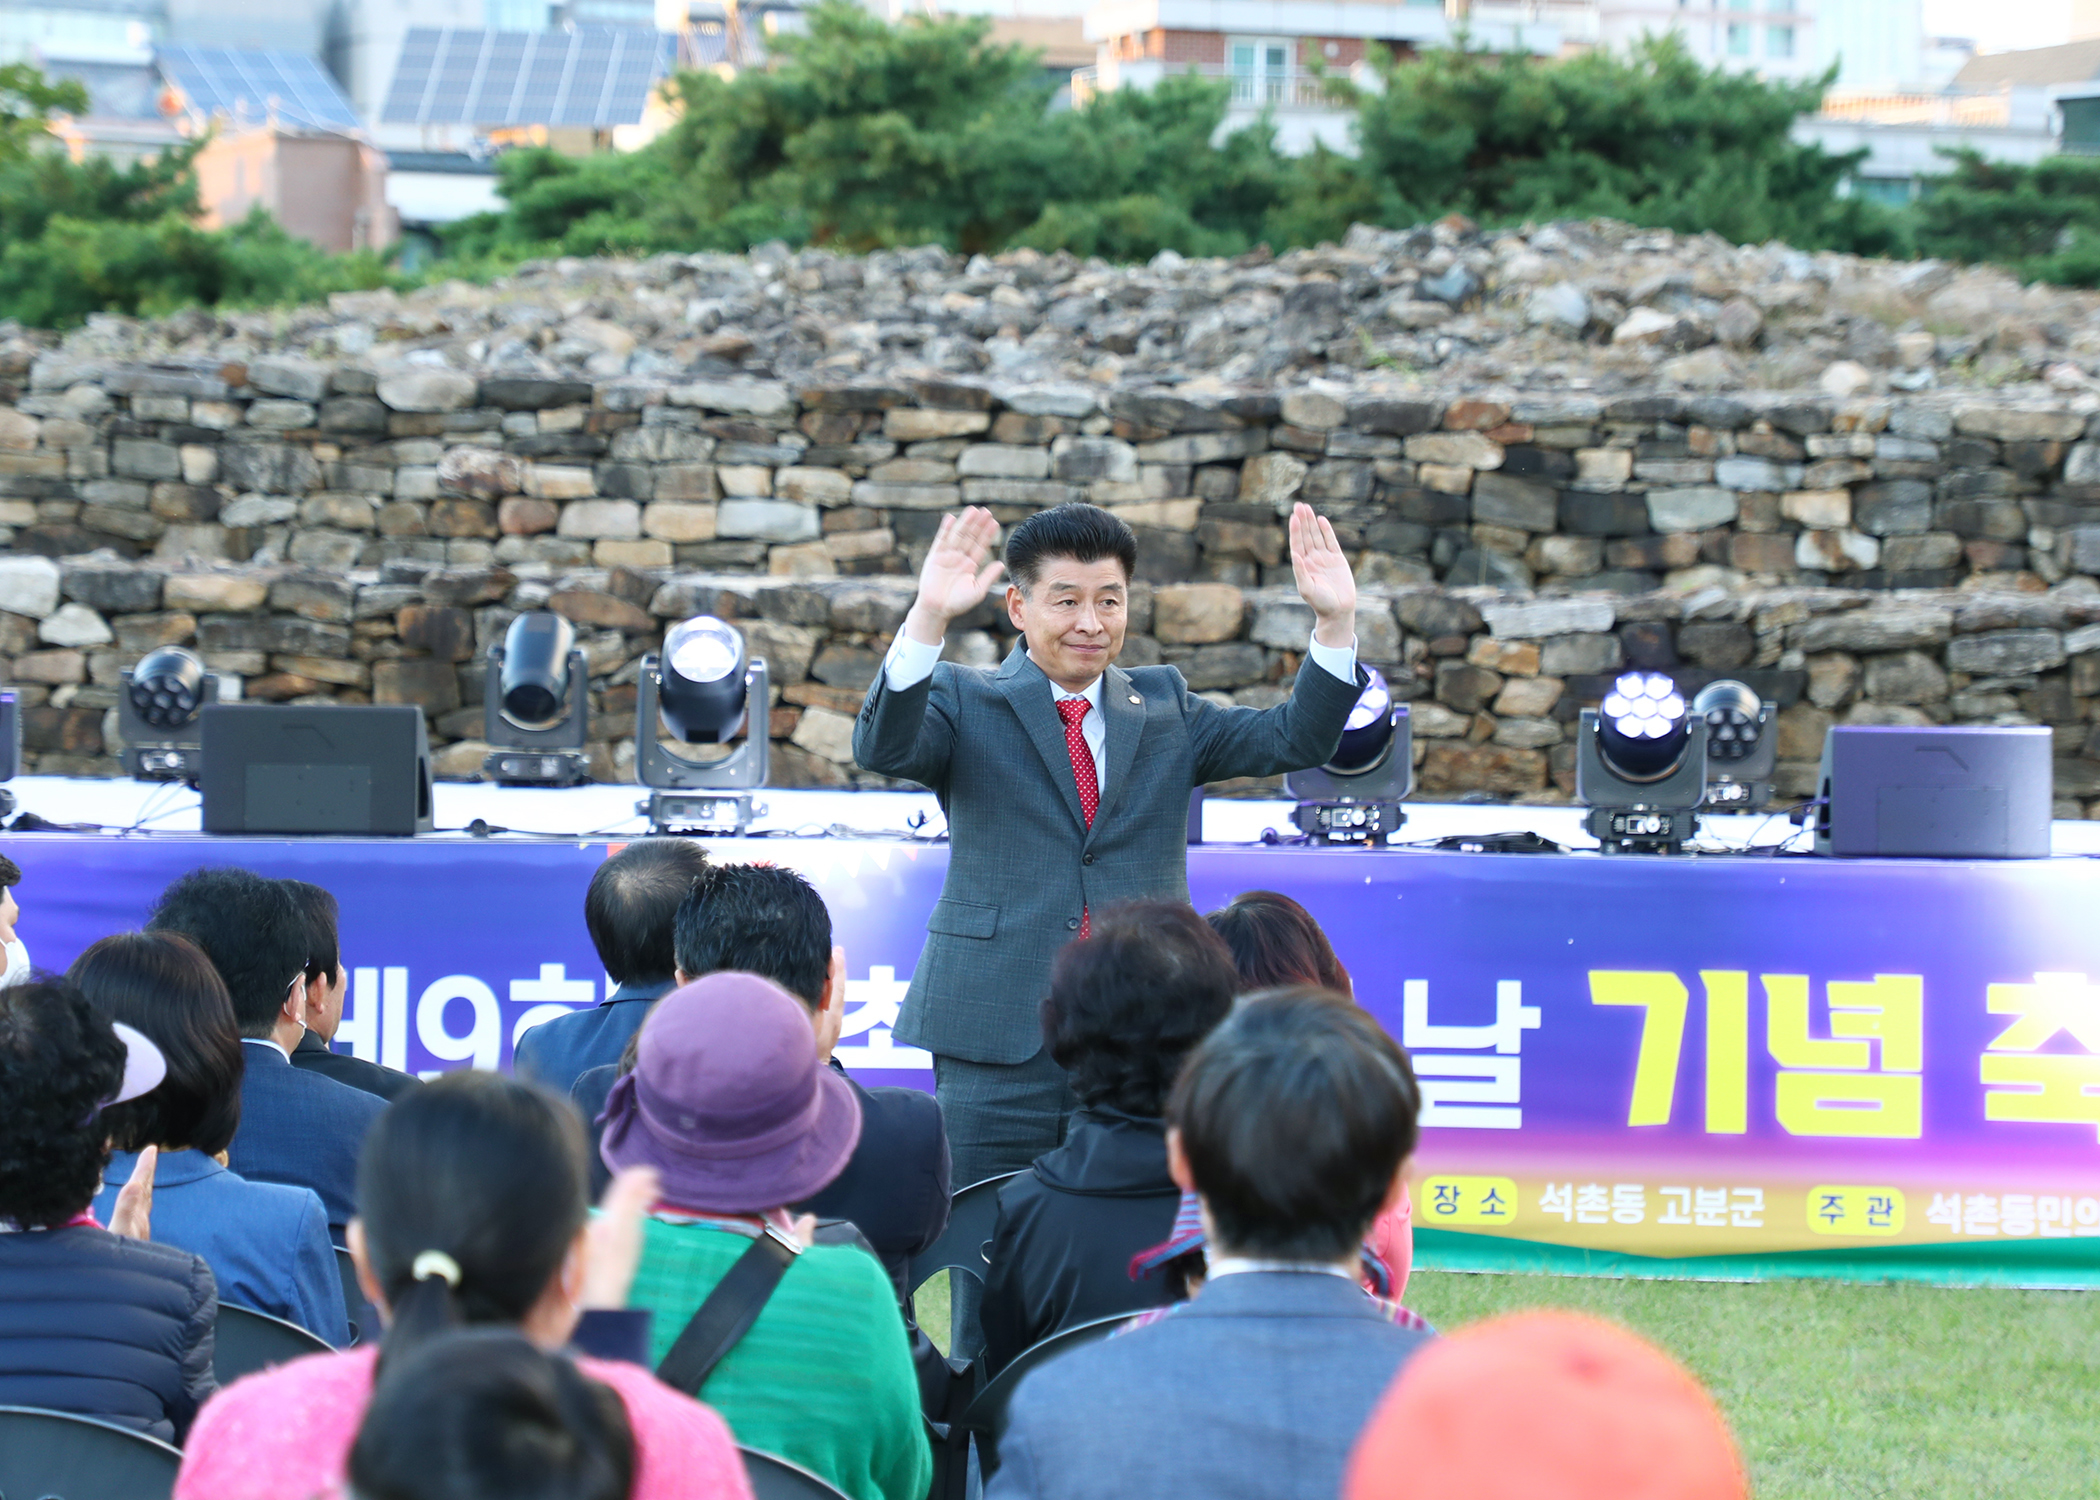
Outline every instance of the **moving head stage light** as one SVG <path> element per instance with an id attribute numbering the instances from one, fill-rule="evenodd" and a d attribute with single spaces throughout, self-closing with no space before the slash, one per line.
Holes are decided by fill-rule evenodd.
<path id="1" fill-rule="evenodd" d="M 197 783 L 202 770 L 201 715 L 204 706 L 236 700 L 239 681 L 210 672 L 197 653 L 177 645 L 157 648 L 123 673 L 119 706 L 119 734 L 124 746 L 123 763 L 126 772 L 136 780 Z"/>
<path id="2" fill-rule="evenodd" d="M 1777 739 L 1773 723 L 1773 708 L 1744 683 L 1722 679 L 1705 686 L 1692 701 L 1692 713 L 1707 724 L 1707 790 L 1702 806 L 1713 811 L 1747 811 L 1769 800 L 1776 761 Z"/>
<path id="3" fill-rule="evenodd" d="M 516 617 L 501 644 L 489 647 L 484 695 L 485 739 L 493 748 L 483 763 L 483 776 L 505 786 L 568 786 L 588 782 L 588 669 L 569 620 L 549 611 L 533 611 Z"/>
<path id="4" fill-rule="evenodd" d="M 1697 831 L 1696 809 L 1706 795 L 1709 722 L 1695 713 L 1669 677 L 1657 673 L 1631 672 L 1620 675 L 1598 708 L 1581 711 L 1577 761 L 1577 799 L 1592 809 L 1585 826 L 1608 853 L 1680 851 Z"/>
<path id="5" fill-rule="evenodd" d="M 1406 821 L 1400 803 L 1413 787 L 1413 771 L 1410 720 L 1407 705 L 1395 703 L 1385 678 L 1374 668 L 1365 668 L 1368 683 L 1348 717 L 1339 746 L 1330 761 L 1317 768 L 1285 775 L 1285 793 L 1299 800 L 1292 821 L 1314 843 L 1383 846 Z"/>
<path id="6" fill-rule="evenodd" d="M 642 661 L 637 708 L 637 776 L 643 785 L 656 789 L 637 809 L 648 814 L 653 831 L 745 831 L 754 817 L 765 811 L 746 790 L 763 785 L 769 772 L 770 681 L 764 659 L 748 657 L 743 636 L 732 626 L 711 616 L 698 616 L 676 625 L 666 635 L 662 652 L 648 654 Z M 744 742 L 728 755 L 708 762 L 675 753 L 661 742 L 665 725 L 685 744 L 724 745 L 744 729 Z M 730 795 L 690 795 L 728 791 Z"/>

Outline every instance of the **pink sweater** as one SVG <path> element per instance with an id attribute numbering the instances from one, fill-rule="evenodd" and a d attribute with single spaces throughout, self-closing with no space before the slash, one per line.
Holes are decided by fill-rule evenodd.
<path id="1" fill-rule="evenodd" d="M 341 1500 L 347 1493 L 346 1465 L 371 1392 L 377 1349 L 368 1348 L 305 1357 L 243 1379 L 222 1390 L 204 1406 L 188 1438 L 173 1500 Z M 632 1500 L 751 1500 L 751 1489 L 728 1427 L 713 1410 L 665 1386 L 639 1366 L 576 1357 L 578 1369 L 614 1390 L 623 1401 L 634 1438 L 638 1464 Z"/>

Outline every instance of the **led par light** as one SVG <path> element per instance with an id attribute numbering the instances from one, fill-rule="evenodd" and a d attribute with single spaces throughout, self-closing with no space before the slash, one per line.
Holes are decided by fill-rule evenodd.
<path id="1" fill-rule="evenodd" d="M 1692 701 L 1692 714 L 1707 724 L 1707 788 L 1703 806 L 1716 811 L 1746 811 L 1769 800 L 1776 761 L 1776 738 L 1773 708 L 1742 682 L 1725 679 L 1709 683 Z"/>
<path id="2" fill-rule="evenodd" d="M 749 656 L 743 636 L 732 625 L 710 616 L 698 616 L 670 628 L 661 651 L 642 658 L 637 707 L 637 777 L 653 794 L 637 808 L 647 813 L 654 833 L 678 830 L 743 832 L 762 810 L 747 790 L 765 784 L 769 771 L 769 678 L 764 660 Z M 662 741 L 665 726 L 685 744 L 724 745 L 744 730 L 744 742 L 724 757 L 705 762 L 671 751 Z M 727 791 L 730 795 L 689 795 Z"/>
<path id="3" fill-rule="evenodd" d="M 569 620 L 544 609 L 519 615 L 509 626 L 502 644 L 489 647 L 484 694 L 484 740 L 493 747 L 483 764 L 483 776 L 505 786 L 568 786 L 588 782 L 588 668 Z"/>
<path id="4" fill-rule="evenodd" d="M 1697 831 L 1695 811 L 1706 794 L 1708 723 L 1696 714 L 1669 677 L 1657 673 L 1629 672 L 1619 677 L 1598 708 L 1581 711 L 1577 760 L 1577 799 L 1592 809 L 1585 828 L 1611 853 L 1680 851 Z"/>
<path id="5" fill-rule="evenodd" d="M 1365 667 L 1368 682 L 1347 719 L 1339 747 L 1323 766 L 1285 775 L 1285 792 L 1298 800 L 1293 822 L 1316 843 L 1382 845 L 1406 821 L 1399 804 L 1412 788 L 1413 774 L 1410 724 L 1407 706 L 1395 702 L 1381 672 Z"/>
<path id="6" fill-rule="evenodd" d="M 238 698 L 238 680 L 210 672 L 197 653 L 177 645 L 154 649 L 120 676 L 119 726 L 124 768 L 133 778 L 147 781 L 196 783 L 202 770 L 201 713 L 204 706 Z"/>

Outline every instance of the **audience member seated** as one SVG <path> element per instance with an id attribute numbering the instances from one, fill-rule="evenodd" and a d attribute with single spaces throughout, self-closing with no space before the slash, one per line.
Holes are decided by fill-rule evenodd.
<path id="1" fill-rule="evenodd" d="M 1746 1500 L 1750 1487 L 1725 1421 L 1706 1390 L 1670 1356 L 1629 1331 L 1587 1316 L 1558 1311 L 1533 1311 L 1476 1324 L 1436 1343 L 1408 1364 L 1378 1407 L 1349 1461 L 1345 1500 L 1624 1500 Z"/>
<path id="2" fill-rule="evenodd" d="M 219 1161 L 239 1124 L 244 1054 L 224 984 L 199 948 L 174 933 L 130 933 L 100 939 L 76 960 L 67 976 L 101 1015 L 146 1034 L 164 1056 L 167 1071 L 162 1083 L 143 1098 L 104 1110 L 102 1120 L 115 1149 L 94 1206 L 106 1218 L 120 1189 L 131 1180 L 143 1147 L 158 1146 L 152 1189 L 153 1240 L 202 1256 L 212 1270 L 221 1302 L 252 1308 L 300 1325 L 339 1347 L 350 1342 L 341 1284 L 321 1202 L 311 1189 L 245 1180 Z"/>
<path id="3" fill-rule="evenodd" d="M 846 1081 L 861 1106 L 860 1139 L 845 1168 L 829 1186 L 794 1208 L 824 1220 L 850 1220 L 880 1255 L 903 1300 L 910 1258 L 932 1245 L 946 1227 L 950 1203 L 948 1148 L 940 1110 L 932 1096 L 920 1090 L 892 1087 L 868 1089 L 853 1080 L 833 1055 L 844 1017 L 846 953 L 832 944 L 832 920 L 819 894 L 799 873 L 772 864 L 712 866 L 681 905 L 676 924 L 677 982 L 682 985 L 714 972 L 739 971 L 769 979 L 803 1002 L 812 1016 L 821 1061 Z M 615 1065 L 589 1070 L 570 1093 L 587 1121 L 597 1120 L 621 1068 Z"/>
<path id="4" fill-rule="evenodd" d="M 151 1190 L 144 1180 L 122 1198 L 110 1230 L 98 1227 L 90 1209 L 109 1150 L 105 1108 L 139 1097 L 158 1083 L 165 1067 L 150 1040 L 99 1015 L 69 982 L 34 980 L 0 989 L 0 1405 L 40 1406 L 108 1421 L 180 1443 L 203 1401 L 214 1390 L 213 1333 L 218 1304 L 211 1271 L 202 1258 L 173 1246 L 146 1242 Z"/>
<path id="5" fill-rule="evenodd" d="M 304 1031 L 307 926 L 284 884 L 236 867 L 192 870 L 166 887 L 148 923 L 148 930 L 178 933 L 200 946 L 226 984 L 245 1051 L 239 1126 L 228 1150 L 228 1165 L 247 1179 L 311 1188 L 320 1196 L 336 1244 L 355 1211 L 358 1153 L 364 1135 L 387 1104 L 383 1099 L 320 1075 L 291 1067 L 290 1055 Z"/>
<path id="6" fill-rule="evenodd" d="M 174 1494 L 180 1500 L 271 1500 L 341 1494 L 351 1450 L 375 1391 L 422 1346 L 462 1324 L 504 1327 L 551 1352 L 574 1340 L 616 1355 L 577 1358 L 578 1369 L 618 1395 L 635 1442 L 634 1500 L 743 1500 L 750 1492 L 727 1428 L 714 1412 L 666 1388 L 626 1356 L 639 1355 L 645 1342 L 640 1314 L 580 1313 L 590 1332 L 579 1328 L 580 1309 L 623 1308 L 640 1241 L 639 1216 L 657 1190 L 652 1173 L 618 1178 L 599 1219 L 587 1224 L 583 1135 L 568 1106 L 537 1087 L 500 1075 L 463 1070 L 406 1095 L 374 1126 L 360 1168 L 361 1218 L 352 1226 L 351 1247 L 365 1291 L 388 1325 L 382 1345 L 297 1360 L 236 1382 L 205 1407 L 187 1446 Z"/>
<path id="7" fill-rule="evenodd" d="M 1233 952 L 1243 992 L 1309 985 L 1353 996 L 1353 983 L 1319 924 L 1301 904 L 1280 892 L 1256 891 L 1242 894 L 1206 918 Z M 1404 1187 L 1397 1205 L 1375 1222 L 1365 1244 L 1375 1259 L 1373 1290 L 1396 1303 L 1403 1299 L 1412 1264 L 1412 1196 Z"/>
<path id="8" fill-rule="evenodd" d="M 1148 1325 L 1072 1351 L 1030 1372 L 1017 1389 L 987 1500 L 1147 1500 L 1184 1493 L 1214 1500 L 1331 1500 L 1339 1491 L 1349 1450 L 1393 1376 L 1429 1337 L 1391 1322 L 1356 1282 L 1359 1243 L 1375 1215 L 1395 1201 L 1415 1138 L 1419 1096 L 1406 1056 L 1369 1015 L 1341 995 L 1305 988 L 1250 996 L 1197 1048 L 1182 1069 L 1168 1104 L 1168 1153 L 1175 1181 L 1199 1194 L 1213 1252 L 1201 1292 Z"/>
<path id="9" fill-rule="evenodd" d="M 1230 952 L 1203 920 L 1183 902 L 1142 901 L 1111 908 L 1093 921 L 1091 936 L 1058 952 L 1042 1014 L 1046 1044 L 1080 1101 L 1063 1143 L 1002 1188 L 982 1313 L 986 1371 L 994 1375 L 1029 1346 L 1069 1326 L 1165 1303 L 1170 1295 L 1162 1278 L 1132 1279 L 1132 1258 L 1170 1235 L 1182 1194 L 1168 1171 L 1163 1105 L 1187 1053 L 1228 1015 L 1239 983 Z"/>
<path id="10" fill-rule="evenodd" d="M 5 952 L 5 969 L 0 971 L 0 988 L 22 982 L 30 978 L 33 971 L 27 947 L 16 931 L 21 915 L 14 892 L 22 878 L 22 873 L 17 865 L 5 856 L 0 856 L 0 950 Z"/>
<path id="11" fill-rule="evenodd" d="M 675 987 L 675 921 L 681 903 L 708 867 L 704 848 L 688 839 L 651 838 L 628 845 L 604 861 L 590 883 L 585 902 L 586 925 L 615 993 L 601 1004 L 539 1024 L 517 1040 L 514 1071 L 565 1096 L 586 1069 L 617 1062 L 654 1002 Z"/>
<path id="12" fill-rule="evenodd" d="M 640 1033 L 635 1069 L 617 1081 L 608 1102 L 601 1151 L 609 1166 L 655 1166 L 662 1174 L 661 1197 L 648 1222 L 632 1300 L 654 1313 L 651 1359 L 660 1363 L 714 1289 L 762 1235 L 802 1245 L 745 1332 L 708 1375 L 700 1393 L 727 1419 L 741 1443 L 800 1463 L 857 1500 L 923 1500 L 932 1474 L 915 1377 L 892 1285 L 877 1259 L 852 1246 L 811 1245 L 814 1217 L 794 1218 L 786 1205 L 807 1201 L 833 1182 L 852 1157 L 860 1132 L 859 1104 L 849 1081 L 823 1065 L 807 1008 L 772 982 L 747 973 L 717 973 L 680 988 L 657 1004 Z"/>
<path id="13" fill-rule="evenodd" d="M 333 894 L 319 885 L 288 879 L 281 882 L 297 906 L 307 932 L 304 999 L 306 1028 L 291 1051 L 293 1067 L 311 1071 L 390 1101 L 421 1083 L 415 1076 L 332 1048 L 342 1017 L 349 976 L 340 959 L 339 906 Z"/>
<path id="14" fill-rule="evenodd" d="M 476 1330 L 446 1335 L 403 1356 L 376 1385 L 347 1464 L 356 1500 L 629 1500 L 635 1473 L 634 1438 L 619 1396 L 558 1354 L 549 1354 L 515 1333 Z"/>

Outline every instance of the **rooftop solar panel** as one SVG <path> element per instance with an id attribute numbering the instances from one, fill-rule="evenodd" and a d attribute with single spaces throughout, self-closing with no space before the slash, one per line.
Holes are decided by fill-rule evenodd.
<path id="1" fill-rule="evenodd" d="M 409 31 L 380 118 L 387 124 L 460 124 L 485 128 L 528 125 L 580 125 L 601 128 L 639 122 L 653 87 L 674 67 L 677 37 L 637 27 L 578 27 L 568 31 L 514 32 L 451 28 L 420 28 Z"/>
<path id="2" fill-rule="evenodd" d="M 156 64 L 194 110 L 207 116 L 222 116 L 231 121 L 261 123 L 274 116 L 281 123 L 298 128 L 338 131 L 355 130 L 360 123 L 353 107 L 330 76 L 311 57 L 301 54 L 183 46 L 171 46 L 156 51 Z"/>

